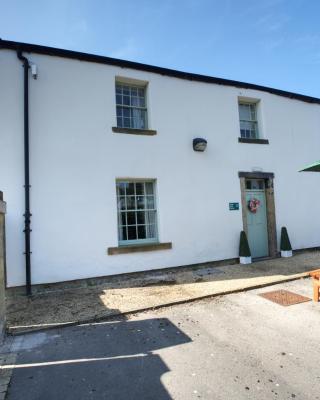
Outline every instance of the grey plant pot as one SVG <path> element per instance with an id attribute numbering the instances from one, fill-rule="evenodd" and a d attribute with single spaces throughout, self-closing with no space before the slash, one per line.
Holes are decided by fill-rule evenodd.
<path id="1" fill-rule="evenodd" d="M 240 264 L 250 264 L 252 263 L 252 259 L 251 256 L 249 257 L 240 257 Z"/>
<path id="2" fill-rule="evenodd" d="M 281 250 L 281 257 L 288 258 L 288 257 L 292 257 L 293 253 L 292 255 L 292 250 Z"/>

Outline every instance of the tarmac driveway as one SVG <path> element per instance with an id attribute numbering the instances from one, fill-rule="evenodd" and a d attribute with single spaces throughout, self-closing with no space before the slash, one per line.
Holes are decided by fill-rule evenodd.
<path id="1" fill-rule="evenodd" d="M 312 399 L 320 399 L 320 304 L 310 302 L 284 307 L 256 295 L 279 287 L 312 297 L 311 281 L 306 279 L 267 288 L 175 306 L 152 312 L 147 312 L 127 318 L 102 323 L 57 329 L 40 333 L 33 333 L 16 337 L 12 343 L 17 356 L 7 396 L 8 400 L 55 399 L 114 399 L 119 400 L 154 399 L 158 400 L 181 399 Z M 11 366 L 4 366 L 9 371 Z"/>

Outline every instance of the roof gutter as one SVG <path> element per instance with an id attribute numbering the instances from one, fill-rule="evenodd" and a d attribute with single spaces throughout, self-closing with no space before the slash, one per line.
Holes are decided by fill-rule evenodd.
<path id="1" fill-rule="evenodd" d="M 30 181 L 29 160 L 30 156 L 29 151 L 29 76 L 28 72 L 30 67 L 30 64 L 28 59 L 22 55 L 21 49 L 17 49 L 17 57 L 23 62 L 24 74 L 24 179 L 25 201 L 24 226 L 25 242 L 25 257 L 26 279 L 26 293 L 29 297 L 32 293 L 31 282 L 31 254 L 30 235 L 31 231 L 30 226 L 31 222 L 30 201 Z"/>

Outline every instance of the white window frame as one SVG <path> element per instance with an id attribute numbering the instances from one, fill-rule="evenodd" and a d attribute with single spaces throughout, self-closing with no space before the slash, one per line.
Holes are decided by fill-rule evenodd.
<path id="1" fill-rule="evenodd" d="M 118 128 L 129 129 L 137 129 L 148 130 L 148 116 L 147 93 L 147 84 L 143 83 L 130 82 L 130 80 L 116 80 L 115 83 L 116 112 L 116 125 Z M 133 121 L 134 123 L 134 117 L 128 117 L 118 116 L 118 107 L 129 110 L 130 114 L 135 110 L 139 110 L 144 111 L 144 127 L 135 127 Z M 129 87 L 130 93 L 128 96 L 130 99 L 130 104 L 124 104 L 124 102 L 118 102 L 118 96 L 121 96 L 123 101 L 123 94 L 119 95 L 117 92 L 117 86 L 125 87 Z M 138 100 L 143 96 L 134 96 L 131 94 L 131 89 L 143 90 L 144 106 L 136 105 L 132 105 L 132 98 L 137 97 Z M 129 118 L 130 122 L 130 126 L 125 126 L 124 123 L 119 124 L 118 120 L 120 117 L 123 123 L 125 118 Z"/>
<path id="2" fill-rule="evenodd" d="M 258 113 L 258 108 L 259 102 L 257 101 L 253 101 L 241 99 L 239 99 L 238 102 L 239 125 L 239 128 L 240 138 L 249 139 L 260 139 L 260 131 Z M 240 107 L 241 105 L 248 106 L 254 106 L 254 110 L 255 118 L 253 119 L 241 119 L 240 112 Z M 255 127 L 255 136 L 249 136 L 251 137 L 243 136 L 242 137 L 241 128 L 241 122 L 248 122 L 254 125 Z M 251 112 L 250 110 L 250 114 L 251 116 Z"/>
<path id="3" fill-rule="evenodd" d="M 138 244 L 159 243 L 158 232 L 157 204 L 156 191 L 156 179 L 145 179 L 117 178 L 116 181 L 117 210 L 117 216 L 118 224 L 117 228 L 118 236 L 118 240 L 119 246 L 124 246 Z M 122 214 L 131 212 L 132 213 L 144 212 L 146 213 L 152 211 L 154 214 L 154 224 L 150 224 L 154 226 L 154 237 L 150 238 L 129 240 L 125 240 L 121 239 L 121 227 L 126 227 L 127 236 L 128 238 L 128 226 L 135 226 L 137 235 L 138 237 L 138 226 L 146 226 L 151 225 L 146 223 L 142 224 L 138 224 L 137 215 L 135 215 L 136 220 L 136 224 L 128 225 L 127 215 L 126 218 L 126 225 L 122 224 Z M 118 183 L 152 183 L 153 187 L 153 195 L 152 193 L 154 207 L 141 209 L 137 208 L 137 203 L 135 209 L 127 209 L 127 197 L 146 197 L 151 195 L 146 194 L 146 188 L 144 184 L 144 194 L 142 195 L 136 194 L 136 185 L 134 188 L 134 195 L 130 195 L 120 196 L 118 190 Z M 120 197 L 124 197 L 126 204 L 126 210 L 122 209 L 120 205 Z"/>

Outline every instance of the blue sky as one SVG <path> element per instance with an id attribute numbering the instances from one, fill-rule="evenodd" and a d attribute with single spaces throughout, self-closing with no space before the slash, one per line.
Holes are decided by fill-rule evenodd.
<path id="1" fill-rule="evenodd" d="M 208 75 L 249 82 L 320 97 L 320 0 L 141 0 L 12 0 L 8 1 L 0 0 L 0 37 L 3 39 L 27 42 L 98 54 Z"/>

